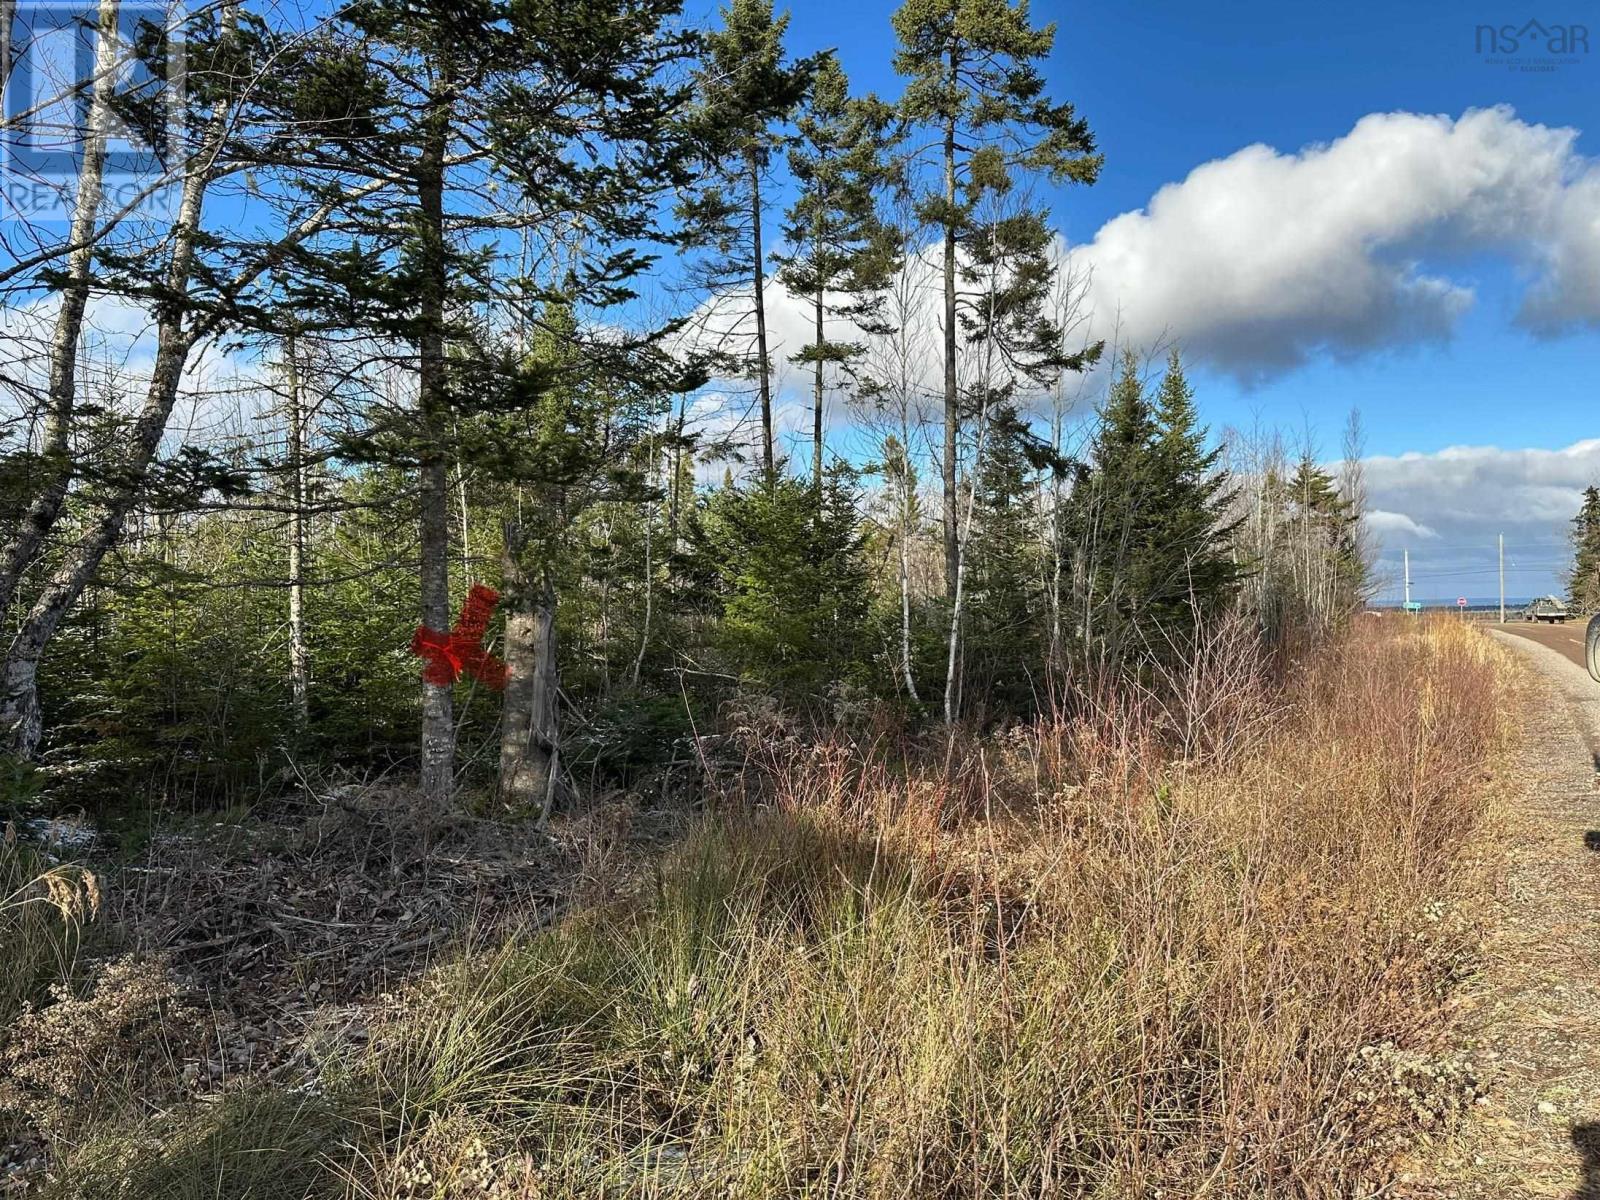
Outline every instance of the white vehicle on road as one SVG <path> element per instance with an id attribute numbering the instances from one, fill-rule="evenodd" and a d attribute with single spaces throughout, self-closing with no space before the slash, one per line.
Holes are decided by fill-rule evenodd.
<path id="1" fill-rule="evenodd" d="M 1546 621 L 1552 623 L 1565 622 L 1571 614 L 1565 602 L 1555 595 L 1536 598 L 1523 611 L 1523 619 L 1529 621 Z"/>

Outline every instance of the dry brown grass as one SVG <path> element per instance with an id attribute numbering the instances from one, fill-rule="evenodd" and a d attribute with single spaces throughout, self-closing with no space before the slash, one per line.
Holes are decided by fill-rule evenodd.
<path id="1" fill-rule="evenodd" d="M 709 819 L 627 899 L 593 906 L 556 925 L 434 971 L 359 1052 L 327 1065 L 327 1106 L 277 1106 L 288 1126 L 253 1125 L 233 1157 L 207 1151 L 209 1179 L 269 1187 L 276 1160 L 297 1191 L 384 1198 L 663 1196 L 997 1197 L 1028 1196 L 1340 1196 L 1372 1193 L 1419 1131 L 1447 1124 L 1474 1093 L 1469 1068 L 1439 1057 L 1446 995 L 1473 955 L 1475 905 L 1487 881 L 1476 856 L 1489 796 L 1482 778 L 1505 740 L 1499 714 L 1507 667 L 1485 637 L 1449 623 L 1359 631 L 1280 692 L 1224 645 L 1180 687 L 1107 701 L 1078 718 L 958 743 L 923 767 L 836 742 L 767 763 L 769 806 Z M 106 1195 L 107 1161 L 161 1180 L 171 1195 L 214 1194 L 151 1151 L 118 1159 L 101 1144 L 93 1160 L 65 1165 L 62 1194 Z M 325 1172 L 308 1180 L 304 1152 L 307 1121 L 322 1121 Z"/>
<path id="2" fill-rule="evenodd" d="M 958 748 L 950 772 L 910 770 L 831 745 L 777 766 L 777 805 L 744 818 L 711 823 L 665 865 L 653 894 L 439 975 L 422 1008 L 381 1041 L 374 1077 L 400 1176 L 377 1171 L 371 1194 L 398 1197 L 435 1122 L 473 1116 L 539 1169 L 545 1195 L 726 1193 L 739 1196 L 1351 1195 L 1379 1184 L 1400 1147 L 1450 1120 L 1474 1093 L 1468 1069 L 1433 1055 L 1450 981 L 1470 963 L 1479 874 L 1463 869 L 1487 804 L 1481 776 L 1503 739 L 1497 709 L 1504 669 L 1496 651 L 1475 633 L 1445 624 L 1359 636 L 1321 658 L 1288 697 L 1207 696 L 1198 684 L 1186 700 L 1267 723 L 1233 746 L 1145 700 Z M 1175 727 L 1222 751 L 1164 765 L 1154 748 Z"/>
<path id="3" fill-rule="evenodd" d="M 99 916 L 101 904 L 99 881 L 93 873 L 74 865 L 54 863 L 38 850 L 22 845 L 9 822 L 0 832 L 0 964 L 0 1027 L 11 1022 L 26 1002 L 40 997 L 51 985 L 63 982 L 70 974 L 84 928 Z"/>

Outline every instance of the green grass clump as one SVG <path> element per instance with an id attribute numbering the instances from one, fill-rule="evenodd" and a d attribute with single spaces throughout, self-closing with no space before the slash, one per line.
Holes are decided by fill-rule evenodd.
<path id="1" fill-rule="evenodd" d="M 90 1131 L 62 1162 L 41 1200 L 306 1200 L 344 1195 L 350 1175 L 352 1132 L 328 1100 L 312 1096 L 254 1088 L 225 1095 L 215 1102 L 134 1123 L 109 1125 Z"/>

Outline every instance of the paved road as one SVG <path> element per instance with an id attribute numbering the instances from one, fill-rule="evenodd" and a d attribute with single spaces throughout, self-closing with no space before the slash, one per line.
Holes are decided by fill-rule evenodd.
<path id="1" fill-rule="evenodd" d="M 1541 622 L 1511 621 L 1504 624 L 1494 623 L 1488 628 L 1499 629 L 1511 634 L 1523 637 L 1555 650 L 1580 667 L 1584 667 L 1584 637 L 1587 620 L 1574 619 L 1563 623 L 1552 624 Z"/>

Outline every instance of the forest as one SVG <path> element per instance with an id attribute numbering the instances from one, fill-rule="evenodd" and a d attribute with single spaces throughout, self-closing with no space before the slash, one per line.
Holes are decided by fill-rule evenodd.
<path id="1" fill-rule="evenodd" d="M 1502 686 L 1494 656 L 1456 629 L 1356 627 L 1372 583 L 1357 416 L 1330 457 L 1307 435 L 1209 429 L 1181 346 L 1093 341 L 1047 194 L 1093 185 L 1103 163 L 1092 116 L 1046 84 L 1061 34 L 1019 0 L 907 0 L 893 13 L 895 97 L 855 89 L 831 49 L 796 45 L 770 0 L 734 0 L 700 28 L 671 0 L 362 0 L 309 12 L 214 0 L 165 25 L 99 0 L 75 78 L 52 101 L 79 114 L 57 218 L 6 222 L 0 395 L 0 945 L 1 1179 L 56 1196 L 1145 1195 L 1222 1176 L 1231 1195 L 1320 1195 L 1384 1175 L 1404 1137 L 1462 1105 L 1459 1079 L 1406 1040 L 1434 1018 L 1422 995 L 1449 972 L 1447 946 L 1396 944 L 1448 875 L 1479 813 L 1466 781 L 1500 745 L 1493 715 L 1406 724 Z M 1301 931 L 1263 958 L 1263 928 Z M 1434 1090 L 1390 1103 L 1388 1085 Z"/>
<path id="2" fill-rule="evenodd" d="M 1209 444 L 1177 352 L 1073 344 L 1076 285 L 1057 270 L 1049 212 L 1029 200 L 1032 180 L 1093 182 L 1101 158 L 1085 120 L 1041 88 L 1052 32 L 1009 6 L 910 5 L 895 16 L 905 94 L 894 103 L 856 95 L 829 54 L 795 55 L 767 4 L 734 5 L 721 29 L 683 31 L 670 5 L 603 4 L 422 12 L 358 5 L 304 32 L 223 5 L 185 32 L 195 168 L 167 228 L 138 212 L 107 220 L 89 147 L 72 228 L 13 266 L 1 607 L 7 635 L 1 726 L 9 753 L 72 774 L 74 791 L 229 804 L 298 765 L 414 775 L 433 801 L 470 787 L 537 817 L 586 780 L 627 781 L 741 692 L 819 721 L 869 710 L 909 726 L 1031 717 L 1103 678 L 1143 672 L 1180 656 L 1198 621 L 1239 597 L 1273 639 L 1333 621 L 1362 595 L 1359 478 L 1258 446 L 1231 483 L 1223 466 L 1245 450 Z M 506 689 L 429 682 L 408 646 L 417 626 L 448 632 L 473 583 L 500 593 L 488 645 L 509 667 Z M 808 341 L 777 345 L 763 311 L 777 287 L 813 317 Z M 135 94 L 97 98 L 119 120 L 151 120 Z M 1095 365 L 1112 383 L 1096 419 L 1082 382 Z M 787 444 L 777 421 L 809 409 Z"/>

